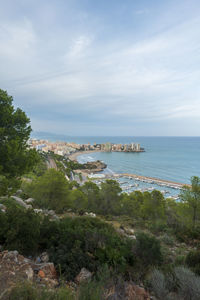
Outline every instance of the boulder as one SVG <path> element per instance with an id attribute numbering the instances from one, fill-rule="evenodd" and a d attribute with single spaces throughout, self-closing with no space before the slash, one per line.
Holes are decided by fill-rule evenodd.
<path id="1" fill-rule="evenodd" d="M 28 204 L 31 203 L 33 203 L 35 200 L 33 198 L 29 198 L 24 201 Z"/>
<path id="2" fill-rule="evenodd" d="M 42 263 L 48 263 L 49 261 L 49 256 L 47 252 L 44 252 L 40 255 L 40 259 Z"/>
<path id="3" fill-rule="evenodd" d="M 18 204 L 27 209 L 30 207 L 20 198 L 16 196 L 11 196 L 11 198 L 13 198 Z"/>
<path id="4" fill-rule="evenodd" d="M 79 274 L 76 276 L 75 281 L 76 282 L 79 284 L 83 282 L 83 281 L 87 281 L 88 280 L 92 277 L 92 273 L 85 268 L 82 268 Z"/>

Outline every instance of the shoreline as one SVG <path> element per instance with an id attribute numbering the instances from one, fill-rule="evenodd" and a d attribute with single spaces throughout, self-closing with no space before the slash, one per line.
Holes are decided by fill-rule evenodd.
<path id="1" fill-rule="evenodd" d="M 116 173 L 114 174 L 104 174 L 106 179 L 106 177 L 110 178 L 110 177 L 114 178 L 121 177 L 127 177 L 138 178 L 139 181 L 154 182 L 155 184 L 169 186 L 177 188 L 183 188 L 183 186 L 191 187 L 191 185 L 189 184 L 176 182 L 168 180 L 152 177 L 134 174 L 132 173 Z M 77 161 L 77 158 L 79 155 L 88 154 L 100 152 L 103 152 L 100 150 L 88 150 L 86 151 L 78 151 L 69 155 L 68 157 L 70 160 L 74 160 Z M 88 174 L 90 173 L 86 173 L 84 175 Z"/>
<path id="2" fill-rule="evenodd" d="M 88 154 L 100 152 L 103 152 L 100 150 L 88 150 L 84 151 L 78 151 L 69 155 L 68 156 L 69 159 L 72 160 L 76 160 L 77 162 L 77 158 L 79 155 Z"/>

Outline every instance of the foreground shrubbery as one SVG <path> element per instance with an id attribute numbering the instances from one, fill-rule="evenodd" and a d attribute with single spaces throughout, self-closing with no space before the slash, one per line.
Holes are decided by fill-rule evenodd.
<path id="1" fill-rule="evenodd" d="M 26 283 L 21 283 L 12 289 L 8 297 L 9 300 L 60 300 L 75 300 L 75 296 L 72 291 L 68 288 L 60 288 L 55 290 L 51 290 L 43 287 L 39 288 L 38 287 L 33 285 L 29 282 L 24 282 Z"/>
<path id="2" fill-rule="evenodd" d="M 160 271 L 156 269 L 152 272 L 150 280 L 151 286 L 158 300 L 164 300 L 162 299 L 170 300 L 180 300 L 178 299 L 187 300 L 200 300 L 200 277 L 196 276 L 193 272 L 186 268 L 182 266 L 174 268 L 170 273 L 164 274 Z"/>
<path id="3" fill-rule="evenodd" d="M 58 221 L 51 221 L 46 217 L 40 217 L 31 210 L 15 209 L 7 209 L 7 213 L 0 213 L 0 244 L 4 245 L 4 248 L 10 250 L 18 250 L 21 254 L 30 255 L 35 255 L 43 250 L 47 250 L 51 259 L 55 264 L 59 271 L 66 279 L 71 280 L 79 273 L 81 268 L 85 267 L 91 271 L 96 273 L 100 266 L 106 264 L 122 274 L 134 274 L 132 268 L 138 268 L 138 271 L 142 270 L 142 274 L 151 266 L 159 265 L 162 261 L 162 255 L 159 241 L 155 237 L 142 233 L 138 233 L 136 241 L 119 235 L 112 226 L 103 222 L 96 218 L 86 217 L 64 218 Z"/>
<path id="4" fill-rule="evenodd" d="M 13 250 L 17 250 L 21 253 L 27 255 L 35 254 L 38 248 L 38 244 L 40 237 L 40 233 L 41 221 L 40 217 L 31 210 L 24 211 L 24 209 L 15 207 L 17 208 L 12 208 L 8 209 L 6 214 L 0 212 L 0 244 L 3 245 L 5 249 Z"/>
<path id="5" fill-rule="evenodd" d="M 199 228 L 200 216 L 200 207 L 198 201 L 194 200 L 197 207 L 195 211 L 195 224 L 193 218 L 193 209 L 191 205 L 192 201 L 186 202 L 186 200 L 179 202 L 169 199 L 165 199 L 159 191 L 146 192 L 142 193 L 138 191 L 129 194 L 123 193 L 118 183 L 113 180 L 107 180 L 101 183 L 100 188 L 92 182 L 86 182 L 81 186 L 76 182 L 71 182 L 67 181 L 63 171 L 58 171 L 51 169 L 45 172 L 40 176 L 36 177 L 32 182 L 24 182 L 22 186 L 25 195 L 35 198 L 34 206 L 38 208 L 52 209 L 61 214 L 71 209 L 76 213 L 91 212 L 99 214 L 105 217 L 111 216 L 120 218 L 125 216 L 134 222 L 134 227 L 145 228 L 149 230 L 154 234 L 168 234 L 168 240 L 166 244 L 173 242 L 173 234 L 181 242 L 187 242 L 190 240 L 200 240 L 200 232 Z M 190 192 L 190 198 L 194 197 L 198 198 L 198 193 L 194 195 L 186 188 L 186 195 Z M 183 190 L 183 195 L 185 195 Z"/>

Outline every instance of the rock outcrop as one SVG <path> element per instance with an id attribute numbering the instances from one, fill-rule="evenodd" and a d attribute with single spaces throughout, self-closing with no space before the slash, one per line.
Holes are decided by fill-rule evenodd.
<path id="1" fill-rule="evenodd" d="M 32 205 L 28 204 L 27 204 L 19 197 L 15 196 L 11 196 L 11 198 L 12 198 L 21 206 L 27 209 L 32 208 Z"/>
<path id="2" fill-rule="evenodd" d="M 134 229 L 129 228 L 125 228 L 121 226 L 121 227 L 116 229 L 117 232 L 122 235 L 134 240 L 136 240 L 136 237 L 134 233 L 135 233 Z"/>
<path id="3" fill-rule="evenodd" d="M 84 164 L 85 169 L 92 170 L 93 172 L 96 171 L 94 172 L 99 172 L 99 170 L 101 171 L 107 167 L 107 165 L 103 162 L 99 160 L 92 162 L 88 162 Z"/>
<path id="4" fill-rule="evenodd" d="M 94 173 L 98 173 L 103 171 L 107 166 L 104 162 L 97 160 L 98 161 L 83 163 L 85 164 L 81 164 L 81 168 L 80 169 L 76 169 L 76 172 L 81 172 L 85 171 L 83 172 L 87 174 Z"/>
<path id="5" fill-rule="evenodd" d="M 32 282 L 36 282 L 38 284 L 44 284 L 49 287 L 54 287 L 58 285 L 58 279 L 56 271 L 53 263 L 49 262 L 44 262 L 38 263 L 19 254 L 18 251 L 4 251 L 0 253 L 0 300 L 2 295 L 11 290 L 18 282 L 22 282 L 28 280 Z M 43 253 L 43 261 L 46 261 L 48 257 L 46 253 Z"/>
<path id="6" fill-rule="evenodd" d="M 92 273 L 86 269 L 84 268 L 82 268 L 79 274 L 76 276 L 75 281 L 75 282 L 79 284 L 83 282 L 83 281 L 87 281 L 88 280 L 92 277 Z"/>
<path id="7" fill-rule="evenodd" d="M 113 300 L 117 299 L 130 300 L 150 300 L 150 296 L 149 294 L 144 288 L 140 287 L 132 282 L 123 282 L 125 283 L 120 283 L 110 287 L 110 288 L 106 290 L 105 297 L 106 300 Z"/>

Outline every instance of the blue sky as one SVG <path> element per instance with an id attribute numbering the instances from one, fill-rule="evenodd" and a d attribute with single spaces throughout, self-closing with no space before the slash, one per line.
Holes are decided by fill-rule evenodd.
<path id="1" fill-rule="evenodd" d="M 9 94 L 14 96 L 14 103 L 26 111 L 31 120 L 32 128 L 36 131 L 44 131 L 69 135 L 112 135 L 155 136 L 160 135 L 191 136 L 200 135 L 200 0 L 163 0 L 79 0 L 0 0 L 0 88 L 7 90 Z"/>

